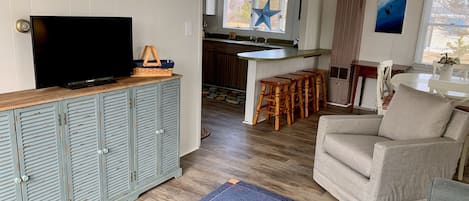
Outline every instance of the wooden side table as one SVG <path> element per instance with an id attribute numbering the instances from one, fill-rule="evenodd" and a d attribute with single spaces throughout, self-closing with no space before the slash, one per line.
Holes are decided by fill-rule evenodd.
<path id="1" fill-rule="evenodd" d="M 358 84 L 358 80 L 359 76 L 363 76 L 361 88 L 361 93 L 359 99 L 359 106 L 361 105 L 363 96 L 363 92 L 366 78 L 372 78 L 376 79 L 377 77 L 377 67 L 379 63 L 380 62 L 376 62 L 359 60 L 355 61 L 351 64 L 354 72 L 353 79 L 352 88 L 351 101 L 350 111 L 353 111 L 357 86 Z M 392 68 L 392 75 L 405 72 L 411 68 L 411 66 L 402 65 L 396 64 L 394 64 Z"/>

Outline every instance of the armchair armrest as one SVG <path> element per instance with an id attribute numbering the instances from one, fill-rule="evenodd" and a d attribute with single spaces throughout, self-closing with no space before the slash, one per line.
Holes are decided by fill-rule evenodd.
<path id="1" fill-rule="evenodd" d="M 401 200 L 405 198 L 412 200 L 417 200 L 425 198 L 425 194 L 434 177 L 450 178 L 454 175 L 461 150 L 462 144 L 449 138 L 432 138 L 426 139 L 380 142 L 375 144 L 374 150 L 372 167 L 369 186 L 371 191 L 368 195 L 372 196 L 371 200 L 387 200 L 392 198 L 392 200 Z"/>
<path id="2" fill-rule="evenodd" d="M 317 135 L 316 142 L 316 154 L 319 150 L 323 150 L 322 147 L 324 140 L 325 134 L 349 134 L 372 135 L 377 135 L 378 133 L 380 124 L 383 116 L 381 115 L 325 115 L 320 117 L 318 125 Z"/>
<path id="3" fill-rule="evenodd" d="M 332 133 L 336 133 L 345 134 L 343 133 L 352 134 L 377 135 L 378 133 L 380 124 L 383 117 L 382 115 L 328 115 L 326 116 L 321 116 L 319 122 L 318 128 L 318 132 Z"/>

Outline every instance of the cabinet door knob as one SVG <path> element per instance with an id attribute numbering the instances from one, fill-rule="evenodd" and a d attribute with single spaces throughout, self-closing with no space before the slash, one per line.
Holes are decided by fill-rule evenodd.
<path id="1" fill-rule="evenodd" d="M 103 150 L 97 150 L 97 153 L 101 155 L 103 154 Z"/>
<path id="2" fill-rule="evenodd" d="M 160 131 L 161 130 L 156 130 L 155 133 L 157 134 L 161 134 Z"/>
<path id="3" fill-rule="evenodd" d="M 24 174 L 21 178 L 23 182 L 25 182 L 29 181 L 30 177 L 29 179 L 29 176 L 25 175 Z"/>
<path id="4" fill-rule="evenodd" d="M 15 178 L 14 181 L 15 184 L 17 184 L 21 183 L 22 179 L 20 178 Z"/>
<path id="5" fill-rule="evenodd" d="M 162 134 L 164 133 L 164 129 L 160 129 L 159 131 L 161 135 Z"/>
<path id="6" fill-rule="evenodd" d="M 109 149 L 107 148 L 105 148 L 101 151 L 105 154 L 109 153 Z"/>

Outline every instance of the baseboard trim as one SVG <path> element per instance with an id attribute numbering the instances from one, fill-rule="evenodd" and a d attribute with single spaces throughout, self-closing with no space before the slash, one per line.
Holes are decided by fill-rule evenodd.
<path id="1" fill-rule="evenodd" d="M 180 158 L 193 152 L 198 150 L 200 147 L 201 146 L 198 146 L 193 149 L 187 152 L 183 153 L 180 154 Z"/>
<path id="2" fill-rule="evenodd" d="M 349 104 L 344 104 L 346 105 L 342 104 L 341 104 L 329 102 L 326 104 L 334 106 L 342 107 L 346 108 L 351 106 L 350 102 Z"/>

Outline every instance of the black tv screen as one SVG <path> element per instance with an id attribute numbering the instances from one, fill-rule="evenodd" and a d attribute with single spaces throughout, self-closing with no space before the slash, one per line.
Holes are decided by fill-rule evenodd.
<path id="1" fill-rule="evenodd" d="M 31 16 L 32 34 L 34 62 L 36 83 L 36 88 L 42 88 L 54 86 L 67 86 L 71 83 L 82 82 L 89 82 L 116 77 L 131 75 L 133 56 L 132 47 L 132 19 L 125 17 L 77 17 L 55 16 Z"/>

